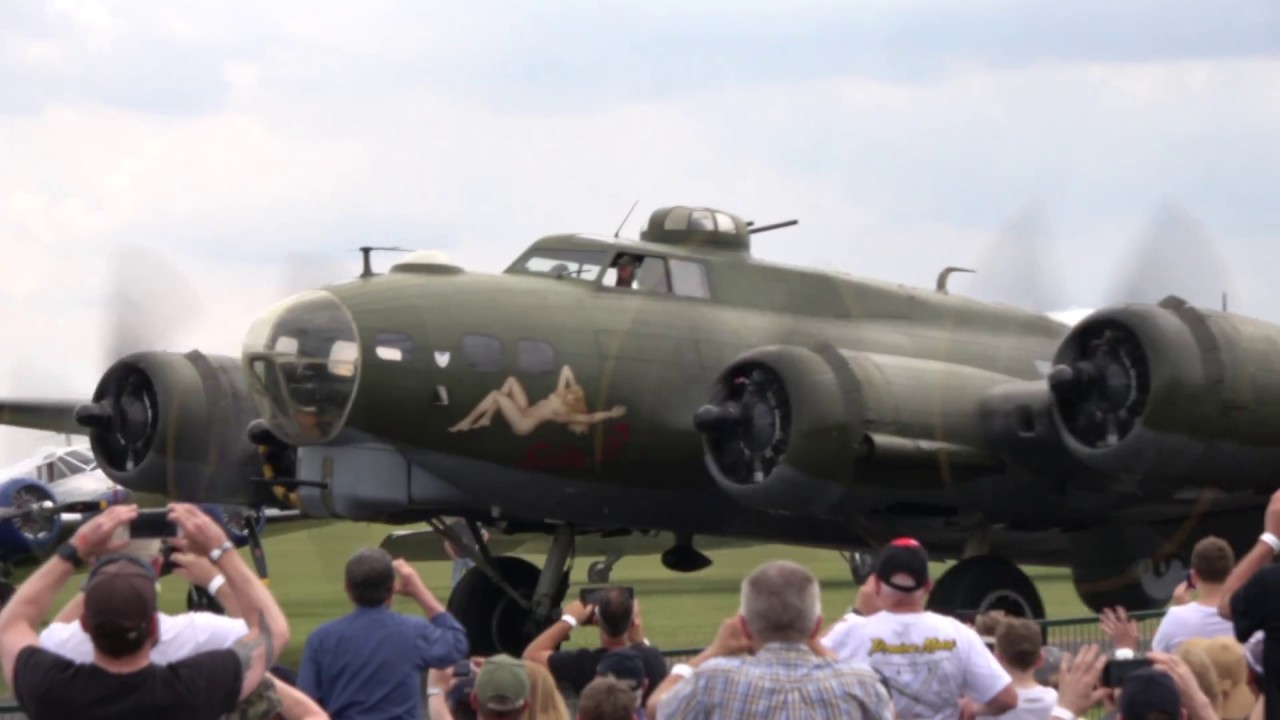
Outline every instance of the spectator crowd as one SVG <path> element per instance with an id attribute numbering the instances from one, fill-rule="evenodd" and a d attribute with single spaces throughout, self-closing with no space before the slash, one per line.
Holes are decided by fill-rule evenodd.
<path id="1" fill-rule="evenodd" d="M 472 657 L 465 631 L 410 565 L 378 549 L 360 550 L 347 561 L 344 582 L 352 610 L 309 633 L 296 674 L 277 664 L 290 638 L 289 622 L 270 591 L 242 559 L 220 525 L 194 505 L 174 503 L 167 514 L 181 534 L 164 542 L 123 540 L 121 532 L 140 512 L 133 506 L 112 506 L 89 520 L 18 588 L 0 612 L 0 657 L 6 682 L 29 718 L 237 718 L 437 720 L 676 720 L 744 718 L 890 720 L 1075 720 L 1086 715 L 1117 720 L 1257 720 L 1280 717 L 1280 571 L 1272 562 L 1280 552 L 1280 497 L 1272 496 L 1257 544 L 1238 560 L 1225 540 L 1208 536 L 1193 547 L 1188 574 L 1146 648 L 1124 607 L 1105 610 L 1098 621 L 1111 646 L 1046 647 L 1044 629 L 1037 621 L 989 612 L 967 621 L 925 609 L 933 585 L 925 547 L 908 537 L 886 544 L 848 612 L 828 623 L 824 618 L 819 581 L 804 566 L 788 561 L 766 562 L 742 580 L 739 612 L 725 619 L 701 654 L 671 666 L 646 635 L 640 600 L 625 588 L 611 586 L 562 608 L 562 617 L 531 642 L 521 656 Z M 156 579 L 172 570 L 209 598 L 209 609 L 172 615 L 157 611 Z M 54 598 L 81 568 L 88 577 L 71 599 L 53 615 Z M 560 649 L 574 633 L 592 632 L 590 648 Z M 390 607 L 396 594 L 412 600 L 419 612 L 399 613 Z"/>

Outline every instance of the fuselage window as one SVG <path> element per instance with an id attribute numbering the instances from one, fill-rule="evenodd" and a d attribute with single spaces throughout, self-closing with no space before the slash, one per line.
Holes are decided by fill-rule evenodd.
<path id="1" fill-rule="evenodd" d="M 390 362 L 404 362 L 409 360 L 412 343 L 411 337 L 403 333 L 393 332 L 383 332 L 377 334 L 375 338 L 375 354 L 379 359 Z"/>
<path id="2" fill-rule="evenodd" d="M 485 372 L 496 372 L 502 369 L 503 363 L 501 341 L 491 336 L 475 335 L 467 335 L 462 338 L 462 353 L 464 361 L 474 370 Z"/>
<path id="3" fill-rule="evenodd" d="M 732 218 L 725 213 L 721 212 L 715 213 L 716 225 L 716 231 L 721 232 L 732 233 L 736 232 L 736 226 Z"/>
<path id="4" fill-rule="evenodd" d="M 688 229 L 690 210 L 689 208 L 678 207 L 671 210 L 668 214 L 664 222 L 664 230 L 684 230 Z"/>
<path id="5" fill-rule="evenodd" d="M 643 292 L 667 294 L 671 292 L 667 271 L 665 258 L 657 256 L 647 256 L 625 253 L 619 256 L 604 277 L 604 284 L 608 287 L 635 289 Z"/>
<path id="6" fill-rule="evenodd" d="M 675 295 L 687 297 L 706 298 L 711 297 L 705 267 L 700 263 L 673 258 L 669 260 L 670 267 L 671 283 Z"/>
<path id="7" fill-rule="evenodd" d="M 711 211 L 705 210 L 695 210 L 691 212 L 688 227 L 689 231 L 715 231 L 716 227 L 714 217 Z"/>
<path id="8" fill-rule="evenodd" d="M 526 340 L 520 340 L 517 345 L 517 366 L 520 372 L 535 374 L 552 373 L 556 369 L 554 348 L 548 343 L 540 341 Z"/>
<path id="9" fill-rule="evenodd" d="M 524 272 L 549 275 L 553 277 L 576 279 L 591 282 L 596 282 L 609 262 L 609 252 L 598 251 L 552 250 L 548 249 L 539 251 L 525 260 L 522 266 Z"/>

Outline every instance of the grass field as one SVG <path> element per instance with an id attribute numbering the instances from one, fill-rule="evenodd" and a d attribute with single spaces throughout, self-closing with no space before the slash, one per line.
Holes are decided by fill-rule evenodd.
<path id="1" fill-rule="evenodd" d="M 827 619 L 837 618 L 852 601 L 855 590 L 843 559 L 835 552 L 780 546 L 762 546 L 707 552 L 714 561 L 712 568 L 687 576 L 663 569 L 657 556 L 625 558 L 615 567 L 612 578 L 615 583 L 634 586 L 641 603 L 646 632 L 652 643 L 663 650 L 702 647 L 711 640 L 721 620 L 737 611 L 740 580 L 762 561 L 784 558 L 803 563 L 817 575 L 823 585 L 823 607 Z M 389 526 L 357 523 L 316 524 L 311 521 L 300 521 L 265 541 L 272 589 L 290 619 L 293 638 L 283 653 L 283 664 L 296 668 L 306 635 L 316 626 L 348 611 L 350 606 L 342 588 L 342 574 L 346 560 L 358 548 L 377 545 L 389 530 Z M 1076 617 L 1087 613 L 1072 589 L 1068 569 L 1032 569 L 1027 570 L 1039 587 L 1049 618 Z M 445 561 L 416 565 L 424 581 L 444 601 L 448 596 L 451 565 Z M 179 577 L 162 580 L 161 607 L 165 612 L 185 611 L 186 586 Z M 593 556 L 576 560 L 571 577 L 575 586 L 586 583 L 586 568 Z M 574 647 L 595 642 L 595 630 L 578 631 L 570 642 Z M 65 588 L 56 607 L 72 595 L 81 582 L 79 577 Z M 411 602 L 397 597 L 396 610 L 416 612 Z M 542 557 L 526 558 L 540 566 Z M 940 574 L 945 566 L 938 564 L 934 572 Z"/>

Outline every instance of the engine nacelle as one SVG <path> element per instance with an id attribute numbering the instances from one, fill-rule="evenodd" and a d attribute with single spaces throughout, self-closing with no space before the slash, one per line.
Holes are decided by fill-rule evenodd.
<path id="1" fill-rule="evenodd" d="M 1172 492 L 1181 486 L 1217 485 L 1226 489 L 1240 489 L 1273 480 L 1280 471 L 1280 327 L 1249 318 L 1195 308 L 1172 296 L 1158 306 L 1135 305 L 1101 311 L 1077 324 L 1058 349 L 1049 380 L 1054 416 L 1069 450 L 1090 467 L 1114 477 L 1156 481 L 1154 486 Z M 1237 488 L 1225 487 L 1234 480 Z"/>
<path id="2" fill-rule="evenodd" d="M 135 492 L 163 494 L 178 500 L 259 505 L 267 488 L 255 489 L 249 479 L 263 474 L 258 449 L 246 438 L 246 426 L 258 416 L 244 383 L 243 370 L 237 357 L 209 356 L 193 351 L 183 354 L 164 352 L 145 352 L 129 355 L 115 363 L 102 377 L 89 404 L 76 409 L 76 421 L 87 429 L 94 455 L 103 472 L 116 483 Z"/>
<path id="3" fill-rule="evenodd" d="M 945 466 L 956 481 L 997 467 L 1000 462 L 987 452 L 979 417 L 981 397 L 993 387 L 1011 381 L 1008 376 L 938 361 L 840 350 L 828 345 L 814 349 L 791 346 L 773 346 L 756 349 L 736 359 L 717 381 L 710 403 L 696 411 L 694 425 L 703 434 L 708 468 L 721 487 L 747 506 L 783 513 L 823 514 L 833 509 L 860 472 L 859 483 L 898 483 L 916 476 L 900 471 L 914 467 L 935 486 L 939 466 Z M 894 467 L 894 473 L 875 473 L 880 468 Z"/>
<path id="4" fill-rule="evenodd" d="M 34 512 L 0 520 L 0 556 L 12 557 L 30 554 L 45 555 L 60 541 L 62 529 L 62 518 L 57 512 Z M 42 503 L 56 504 L 55 496 L 48 486 L 36 480 L 28 478 L 13 478 L 0 484 L 0 507 L 15 510 L 26 510 Z"/>

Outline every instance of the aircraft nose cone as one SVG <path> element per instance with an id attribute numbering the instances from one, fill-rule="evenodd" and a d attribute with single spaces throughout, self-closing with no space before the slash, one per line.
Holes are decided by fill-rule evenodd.
<path id="1" fill-rule="evenodd" d="M 252 324 L 244 343 L 242 359 L 253 401 L 268 429 L 283 442 L 293 445 L 321 444 L 333 439 L 341 430 L 353 405 L 360 373 L 361 358 L 357 325 L 346 307 L 331 291 L 315 290 L 297 295 L 269 309 Z"/>

